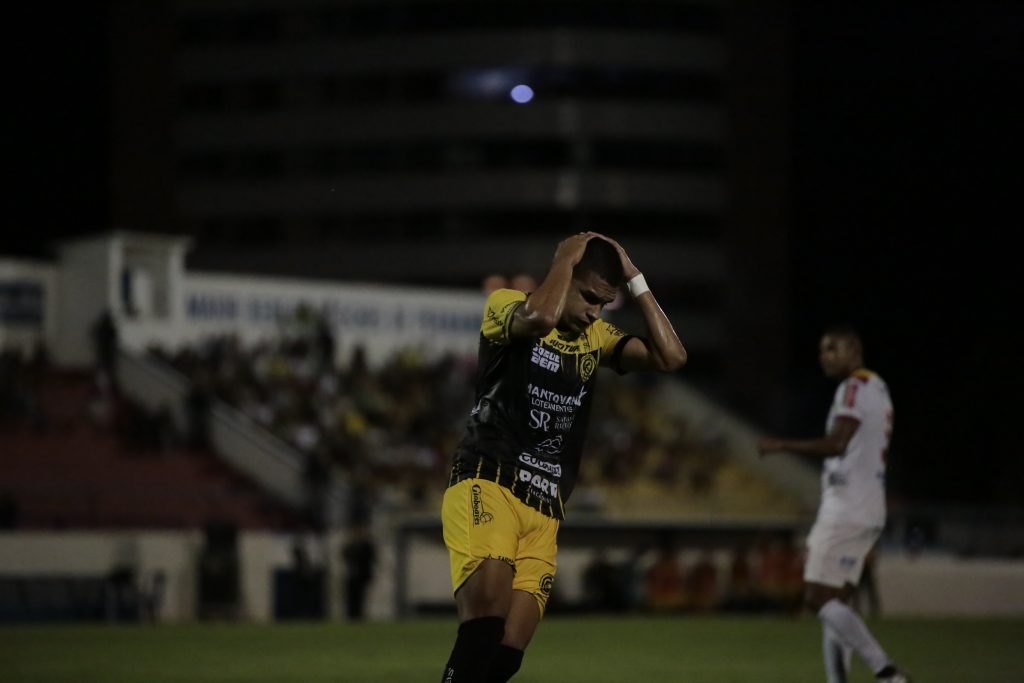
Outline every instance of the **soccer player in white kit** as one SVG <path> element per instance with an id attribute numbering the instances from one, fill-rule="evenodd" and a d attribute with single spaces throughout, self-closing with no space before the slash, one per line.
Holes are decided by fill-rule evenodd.
<path id="1" fill-rule="evenodd" d="M 825 437 L 813 439 L 760 438 L 758 446 L 761 455 L 783 451 L 823 458 L 822 497 L 816 520 L 807 540 L 808 553 L 804 573 L 804 601 L 820 618 L 823 628 L 823 650 L 827 683 L 846 683 L 852 653 L 856 651 L 879 680 L 888 683 L 908 683 L 908 674 L 898 669 L 871 634 L 862 618 L 847 605 L 860 579 L 866 556 L 879 538 L 885 523 L 885 460 L 893 425 L 893 407 L 886 384 L 878 374 L 864 368 L 862 342 L 856 331 L 846 326 L 829 327 L 820 340 L 820 363 L 827 378 L 840 379 L 827 420 Z"/>

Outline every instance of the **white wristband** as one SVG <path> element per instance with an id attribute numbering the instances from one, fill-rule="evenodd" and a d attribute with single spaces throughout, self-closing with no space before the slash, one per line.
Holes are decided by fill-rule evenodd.
<path id="1" fill-rule="evenodd" d="M 648 286 L 642 273 L 639 273 L 627 282 L 627 288 L 632 297 L 636 298 L 645 292 L 651 291 Z"/>

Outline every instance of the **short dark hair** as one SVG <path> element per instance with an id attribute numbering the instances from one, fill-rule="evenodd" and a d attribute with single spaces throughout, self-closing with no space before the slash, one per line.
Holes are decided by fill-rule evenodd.
<path id="1" fill-rule="evenodd" d="M 856 328 L 851 324 L 843 322 L 844 323 L 835 323 L 827 326 L 823 334 L 830 336 L 847 339 L 855 343 L 858 348 L 863 349 L 863 342 L 861 336 Z"/>
<path id="2" fill-rule="evenodd" d="M 624 282 L 624 274 L 621 259 L 618 252 L 612 244 L 602 238 L 594 237 L 588 241 L 582 259 L 575 265 L 573 273 L 574 277 L 578 277 L 593 271 L 612 286 L 618 287 Z"/>

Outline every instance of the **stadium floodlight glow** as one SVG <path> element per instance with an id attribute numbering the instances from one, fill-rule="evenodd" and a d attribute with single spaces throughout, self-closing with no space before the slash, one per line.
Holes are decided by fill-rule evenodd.
<path id="1" fill-rule="evenodd" d="M 533 89 L 527 85 L 523 84 L 519 84 L 512 88 L 510 94 L 512 99 L 516 102 L 522 104 L 528 103 L 533 99 L 534 93 Z"/>

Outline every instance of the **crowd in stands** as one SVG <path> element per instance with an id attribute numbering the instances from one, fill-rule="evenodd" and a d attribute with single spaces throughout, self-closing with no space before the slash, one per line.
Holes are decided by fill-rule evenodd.
<path id="1" fill-rule="evenodd" d="M 184 349 L 152 351 L 188 377 L 194 390 L 189 402 L 194 423 L 200 424 L 212 400 L 221 400 L 291 444 L 307 458 L 309 482 L 322 481 L 326 472 L 335 470 L 373 498 L 371 504 L 410 509 L 435 509 L 443 490 L 449 464 L 473 400 L 476 357 L 426 357 L 411 348 L 395 355 L 380 367 L 370 367 L 358 346 L 349 358 L 335 359 L 335 342 L 328 327 L 311 309 L 301 308 L 276 337 L 247 345 L 234 336 L 216 336 Z M 576 507 L 606 509 L 616 500 L 606 491 L 625 490 L 634 484 L 651 486 L 677 500 L 681 489 L 703 501 L 715 494 L 717 476 L 728 468 L 721 445 L 663 409 L 656 399 L 657 379 L 603 373 L 601 390 L 597 395 Z"/>
<path id="2" fill-rule="evenodd" d="M 234 407 L 254 422 L 285 440 L 306 457 L 309 484 L 322 481 L 332 468 L 344 475 L 358 491 L 371 492 L 373 504 L 416 508 L 426 504 L 435 490 L 441 488 L 448 461 L 472 398 L 472 366 L 452 356 L 429 360 L 412 350 L 396 355 L 380 368 L 369 368 L 360 349 L 345 363 L 335 363 L 333 342 L 315 321 L 286 328 L 277 339 L 244 346 L 233 336 L 210 337 L 197 345 L 169 353 L 153 350 L 189 378 L 193 388 L 189 403 L 193 423 L 200 424 L 211 402 L 218 399 Z M 202 426 L 190 430 L 202 437 Z"/>
<path id="3" fill-rule="evenodd" d="M 191 387 L 186 403 L 187 426 L 181 434 L 167 410 L 153 414 L 117 392 L 115 364 L 117 332 L 108 317 L 101 316 L 92 327 L 96 366 L 87 411 L 93 424 L 115 431 L 136 451 L 157 452 L 177 447 L 204 448 L 211 405 L 221 400 L 293 446 L 304 457 L 311 498 L 321 494 L 331 472 L 351 483 L 351 489 L 366 496 L 365 508 L 436 510 L 453 453 L 473 401 L 476 357 L 426 356 L 411 348 L 394 355 L 384 365 L 369 366 L 363 349 L 356 347 L 348 357 L 340 357 L 331 327 L 309 307 L 300 307 L 274 337 L 245 345 L 235 336 L 210 336 L 191 346 L 169 350 L 153 347 L 151 352 L 183 373 Z M 599 378 L 603 388 L 596 393 L 587 452 L 573 504 L 578 514 L 589 511 L 641 515 L 653 508 L 672 516 L 683 501 L 695 510 L 707 512 L 738 477 L 748 484 L 755 479 L 737 471 L 714 436 L 667 410 L 657 394 L 662 378 L 639 375 L 619 376 L 608 371 Z M 53 419 L 41 409 L 37 393 L 48 363 L 43 349 L 29 358 L 14 352 L 0 355 L 0 422 L 16 418 L 46 430 Z M 746 489 L 740 498 L 747 502 L 760 500 Z M 722 502 L 718 507 L 737 509 L 734 502 Z M 785 507 L 777 501 L 769 501 L 772 510 Z"/>
<path id="4" fill-rule="evenodd" d="M 137 451 L 157 451 L 177 445 L 180 435 L 175 434 L 169 412 L 156 413 L 148 411 L 118 391 L 115 364 L 118 341 L 117 331 L 108 312 L 95 321 L 92 331 L 95 363 L 88 371 L 62 371 L 51 363 L 49 352 L 43 343 L 36 344 L 28 354 L 15 347 L 0 350 L 0 431 L 29 429 L 37 433 L 64 432 L 83 417 L 96 428 L 113 432 L 121 438 L 129 449 Z M 88 394 L 82 402 L 78 400 L 77 389 L 81 376 L 87 376 Z"/>

